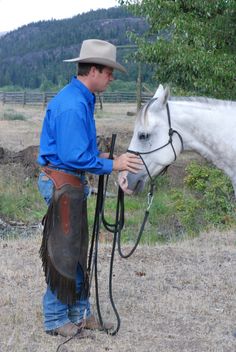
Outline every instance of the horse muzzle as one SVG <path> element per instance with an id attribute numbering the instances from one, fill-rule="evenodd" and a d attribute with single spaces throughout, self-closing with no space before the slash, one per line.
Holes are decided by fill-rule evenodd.
<path id="1" fill-rule="evenodd" d="M 118 181 L 119 185 L 124 192 L 125 193 L 129 195 L 136 194 L 140 192 L 144 189 L 146 178 L 146 176 L 144 172 L 138 173 L 137 174 L 131 173 L 127 171 L 123 171 L 119 173 L 118 177 Z"/>

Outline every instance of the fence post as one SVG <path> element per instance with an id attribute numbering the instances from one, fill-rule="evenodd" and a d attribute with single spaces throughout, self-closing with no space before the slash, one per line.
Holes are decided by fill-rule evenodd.
<path id="1" fill-rule="evenodd" d="M 138 62 L 138 69 L 137 86 L 137 111 L 139 111 L 141 107 L 142 94 L 141 89 L 142 91 L 141 85 L 142 87 L 141 78 L 141 62 Z"/>
<path id="2" fill-rule="evenodd" d="M 23 106 L 25 106 L 26 102 L 26 91 L 24 91 L 23 96 Z"/>
<path id="3" fill-rule="evenodd" d="M 99 92 L 98 94 L 98 98 L 100 106 L 100 110 L 103 110 L 103 97 Z"/>
<path id="4" fill-rule="evenodd" d="M 47 102 L 47 95 L 45 91 L 43 94 L 43 106 L 45 109 Z"/>

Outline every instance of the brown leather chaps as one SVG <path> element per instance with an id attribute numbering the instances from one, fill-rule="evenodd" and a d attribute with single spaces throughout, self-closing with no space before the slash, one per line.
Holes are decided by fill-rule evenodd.
<path id="1" fill-rule="evenodd" d="M 87 204 L 84 194 L 84 186 L 79 177 L 60 171 L 49 168 L 43 168 L 43 172 L 54 182 L 54 193 L 43 222 L 44 227 L 43 232 L 43 238 L 40 250 L 40 254 L 47 284 L 49 285 L 51 289 L 57 296 L 60 301 L 66 304 L 73 304 L 81 297 L 85 297 L 88 293 L 87 266 L 88 242 Z M 84 279 L 83 287 L 78 293 L 76 289 L 76 276 L 78 264 L 83 273 Z"/>

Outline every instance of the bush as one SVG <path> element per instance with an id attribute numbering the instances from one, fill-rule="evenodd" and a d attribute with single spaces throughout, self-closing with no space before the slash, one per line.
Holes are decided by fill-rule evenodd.
<path id="1" fill-rule="evenodd" d="M 175 188 L 169 183 L 168 176 L 164 176 L 160 184 L 161 178 L 158 178 L 158 192 L 156 192 L 150 215 L 149 221 L 152 226 L 152 233 L 156 230 L 158 240 L 167 241 L 184 237 L 187 235 L 192 237 L 197 235 L 202 231 L 206 231 L 216 227 L 221 230 L 228 228 L 236 224 L 235 203 L 233 187 L 229 178 L 220 170 L 210 165 L 202 165 L 195 162 L 191 162 L 186 169 L 187 175 L 184 180 L 184 187 Z"/>
<path id="2" fill-rule="evenodd" d="M 13 120 L 18 120 L 22 121 L 26 120 L 26 119 L 25 115 L 19 113 L 15 113 L 5 112 L 2 117 L 1 119 L 0 117 L 0 119 L 4 120 L 15 121 Z"/>
<path id="3" fill-rule="evenodd" d="M 235 214 L 234 193 L 232 185 L 230 179 L 220 170 L 212 166 L 206 165 L 200 165 L 195 162 L 189 165 L 186 170 L 188 174 L 185 179 L 185 183 L 190 189 L 194 191 L 195 196 L 199 199 L 199 203 L 201 208 L 204 213 L 204 219 L 214 225 L 229 224 L 235 222 Z"/>

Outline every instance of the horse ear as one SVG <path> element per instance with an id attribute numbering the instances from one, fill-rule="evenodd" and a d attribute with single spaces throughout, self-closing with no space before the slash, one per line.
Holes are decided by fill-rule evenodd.
<path id="1" fill-rule="evenodd" d="M 158 104 L 159 106 L 166 105 L 166 104 L 168 100 L 170 95 L 170 91 L 168 87 L 165 88 L 165 90 L 164 88 L 162 93 L 158 98 Z"/>
<path id="2" fill-rule="evenodd" d="M 160 84 L 155 93 L 153 97 L 153 99 L 159 98 L 159 96 L 163 93 L 164 89 L 162 85 Z"/>
<path id="3" fill-rule="evenodd" d="M 163 104 L 166 104 L 170 96 L 170 90 L 168 86 L 165 88 L 165 98 Z"/>

